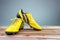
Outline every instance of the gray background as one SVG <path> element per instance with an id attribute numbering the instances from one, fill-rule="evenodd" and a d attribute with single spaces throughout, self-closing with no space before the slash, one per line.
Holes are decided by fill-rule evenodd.
<path id="1" fill-rule="evenodd" d="M 0 26 L 6 26 L 10 24 L 11 22 L 11 20 L 10 19 L 15 17 L 19 9 L 23 9 L 25 13 L 26 12 L 31 12 L 31 13 L 38 24 L 42 25 L 43 26 L 47 25 L 48 26 L 59 26 L 60 24 L 60 0 L 0 0 Z"/>

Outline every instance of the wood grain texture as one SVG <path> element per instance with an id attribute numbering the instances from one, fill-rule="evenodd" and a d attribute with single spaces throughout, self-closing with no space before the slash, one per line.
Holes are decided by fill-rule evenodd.
<path id="1" fill-rule="evenodd" d="M 1 28 L 0 26 L 0 40 L 60 40 L 60 27 L 56 27 L 58 26 L 54 27 L 42 27 L 44 28 L 40 31 L 38 31 L 28 28 L 24 28 L 26 29 L 21 30 L 15 35 L 10 35 L 10 36 L 5 34 L 4 30 L 7 28 Z"/>

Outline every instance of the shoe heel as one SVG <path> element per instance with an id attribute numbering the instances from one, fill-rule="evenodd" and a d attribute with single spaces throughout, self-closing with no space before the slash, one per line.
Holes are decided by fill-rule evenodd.
<path id="1" fill-rule="evenodd" d="M 23 29 L 24 28 L 24 24 L 23 21 L 20 27 L 19 31 Z"/>

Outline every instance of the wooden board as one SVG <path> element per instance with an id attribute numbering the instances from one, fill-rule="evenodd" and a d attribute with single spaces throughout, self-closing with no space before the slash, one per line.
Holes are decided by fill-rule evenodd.
<path id="1" fill-rule="evenodd" d="M 19 34 L 13 35 L 6 35 L 4 31 L 5 29 L 6 28 L 1 28 L 0 26 L 0 40 L 60 40 L 60 27 L 42 27 L 44 28 L 40 31 L 38 31 L 28 28 L 26 28 L 22 30 L 19 30 L 21 31 L 17 33 Z"/>

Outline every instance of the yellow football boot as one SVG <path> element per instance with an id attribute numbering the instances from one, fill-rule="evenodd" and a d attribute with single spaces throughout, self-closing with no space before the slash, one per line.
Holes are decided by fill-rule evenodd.
<path id="1" fill-rule="evenodd" d="M 41 30 L 43 28 L 41 26 L 36 23 L 36 21 L 35 21 L 30 13 L 24 13 L 22 9 L 18 11 L 17 18 L 22 18 L 23 21 L 30 25 L 33 29 L 37 30 Z"/>
<path id="2" fill-rule="evenodd" d="M 13 35 L 19 32 L 20 29 L 22 29 L 24 24 L 21 18 L 16 18 L 12 21 L 14 22 L 10 24 L 8 28 L 6 28 L 5 33 L 8 35 Z"/>
<path id="3" fill-rule="evenodd" d="M 30 26 L 31 27 L 36 30 L 42 30 L 42 26 L 38 25 L 32 16 L 31 13 L 26 13 L 25 16 L 24 16 L 26 21 L 24 22 L 27 22 Z"/>

